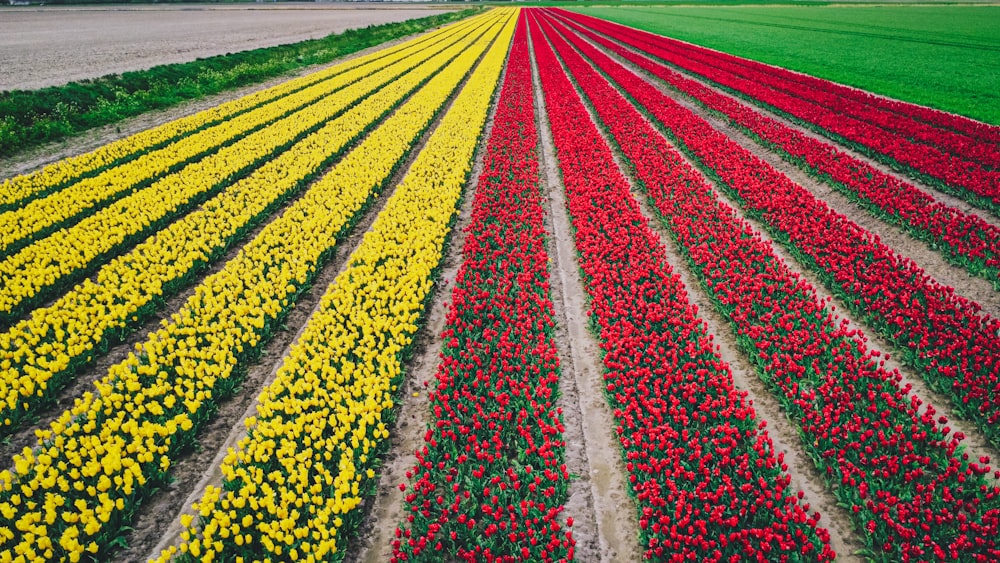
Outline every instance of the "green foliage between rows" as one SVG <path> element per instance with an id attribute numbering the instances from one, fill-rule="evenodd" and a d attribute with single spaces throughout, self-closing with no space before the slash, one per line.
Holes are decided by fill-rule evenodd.
<path id="1" fill-rule="evenodd" d="M 92 128 L 112 124 L 151 110 L 166 108 L 190 100 L 261 82 L 312 65 L 325 63 L 369 47 L 468 17 L 479 9 L 469 9 L 400 22 L 370 26 L 313 40 L 216 56 L 183 63 L 157 66 L 147 70 L 108 75 L 104 77 L 34 90 L 0 91 L 0 159 L 46 143 L 59 140 Z"/>
<path id="2" fill-rule="evenodd" d="M 584 8 L 580 12 L 726 52 L 803 72 L 891 97 L 954 112 L 994 124 L 1000 124 L 1000 26 L 1000 6 L 928 5 L 834 5 L 830 6 L 650 7 Z"/>

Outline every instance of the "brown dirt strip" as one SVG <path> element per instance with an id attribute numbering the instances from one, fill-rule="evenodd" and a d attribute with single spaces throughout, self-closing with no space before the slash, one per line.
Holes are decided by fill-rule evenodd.
<path id="1" fill-rule="evenodd" d="M 467 235 L 466 230 L 471 221 L 472 208 L 479 179 L 483 171 L 483 156 L 493 125 L 499 88 L 495 93 L 476 153 L 473 166 L 442 261 L 440 279 L 435 282 L 431 301 L 425 314 L 426 320 L 415 335 L 412 360 L 404 368 L 404 382 L 398 403 L 399 409 L 394 428 L 390 429 L 390 447 L 384 458 L 375 498 L 366 500 L 366 516 L 345 557 L 346 562 L 371 562 L 388 561 L 392 555 L 392 542 L 395 538 L 395 530 L 406 517 L 403 501 L 404 493 L 398 489 L 401 483 L 411 484 L 406 474 L 417 463 L 415 452 L 424 445 L 424 436 L 431 422 L 428 390 L 434 386 L 444 341 L 440 335 L 444 331 L 456 277 L 463 260 L 462 253 Z M 499 77 L 499 84 L 503 84 L 506 67 Z"/>
<path id="2" fill-rule="evenodd" d="M 546 115 L 544 99 L 532 48 L 532 60 L 538 129 L 542 147 L 540 170 L 549 195 L 547 215 L 551 222 L 550 255 L 554 261 L 552 288 L 557 324 L 556 343 L 560 356 L 560 386 L 564 423 L 567 429 L 566 452 L 569 471 L 579 477 L 571 484 L 567 513 L 574 517 L 573 535 L 577 542 L 577 558 L 582 561 L 638 561 L 641 555 L 638 542 L 639 529 L 635 505 L 629 494 L 629 487 L 618 441 L 614 434 L 615 422 L 604 394 L 603 368 L 599 344 L 588 327 L 588 299 L 581 276 L 552 135 Z"/>
<path id="3" fill-rule="evenodd" d="M 927 387 L 922 377 L 910 367 L 902 365 L 897 359 L 893 358 L 884 363 L 888 371 L 896 370 L 903 376 L 899 387 L 912 386 L 906 396 L 920 398 L 922 404 L 918 412 L 924 413 L 928 406 L 933 406 L 938 415 L 947 417 L 953 434 L 960 431 L 965 434 L 964 446 L 971 459 L 977 459 L 985 454 L 995 463 L 1000 462 L 1000 451 L 990 445 L 983 434 L 970 422 L 956 416 L 950 407 L 950 400 Z M 745 216 L 741 207 L 726 195 L 712 180 L 707 180 L 713 187 L 717 198 L 735 211 L 736 215 L 751 224 L 762 239 L 770 244 L 775 254 L 794 272 L 809 282 L 815 289 L 819 300 L 830 299 L 837 316 L 848 321 L 850 330 L 856 330 L 868 339 L 866 343 L 869 350 L 878 350 L 884 359 L 886 352 L 895 353 L 895 347 L 872 330 L 866 323 L 860 322 L 851 314 L 842 300 L 830 293 L 815 275 L 801 264 L 770 236 L 759 221 Z M 765 156 L 767 150 L 753 143 L 749 148 L 759 156 Z M 684 102 L 672 91 L 663 87 L 662 91 L 679 102 Z M 683 158 L 696 169 L 701 170 L 701 166 L 691 161 L 687 156 L 682 154 Z M 643 78 L 648 78 L 631 66 L 626 64 L 628 68 Z M 662 127 L 654 123 L 655 128 L 662 133 Z M 769 425 L 769 431 L 774 431 Z"/>
<path id="4" fill-rule="evenodd" d="M 571 337 L 571 330 L 579 337 L 581 329 L 586 330 L 584 309 L 586 301 L 580 282 L 574 247 L 571 235 L 553 143 L 550 132 L 544 139 L 540 139 L 539 164 L 541 189 L 550 197 L 543 199 L 546 236 L 546 252 L 549 257 L 550 294 L 556 323 L 554 339 L 559 357 L 559 394 L 555 403 L 563 415 L 566 468 L 571 477 L 565 514 L 575 520 L 572 529 L 575 546 L 575 558 L 580 561 L 597 561 L 603 559 L 594 496 L 595 485 L 591 481 L 590 445 L 584 427 L 583 407 L 586 399 L 588 405 L 594 405 L 593 390 L 582 390 L 580 384 L 587 377 L 586 370 L 592 370 L 600 374 L 599 353 L 596 342 Z M 543 129 L 548 127 L 540 108 L 536 106 L 536 128 L 541 138 Z M 542 98 L 539 92 L 536 97 L 540 105 Z M 574 329 L 572 324 L 582 324 Z M 612 442 L 610 447 L 618 447 Z"/>

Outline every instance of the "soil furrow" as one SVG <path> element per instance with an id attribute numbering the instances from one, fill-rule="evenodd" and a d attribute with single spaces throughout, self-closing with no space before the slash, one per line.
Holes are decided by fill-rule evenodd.
<path id="1" fill-rule="evenodd" d="M 0 21 L 0 65 L 6 70 L 0 78 L 0 90 L 35 89 L 91 79 L 113 73 L 120 74 L 166 64 L 177 64 L 232 52 L 252 50 L 322 38 L 332 33 L 340 34 L 350 30 L 439 14 L 454 9 L 448 6 L 392 5 L 394 9 L 372 10 L 369 3 L 360 9 L 352 9 L 349 3 L 303 3 L 296 6 L 245 3 L 222 6 L 205 3 L 201 6 L 160 4 L 141 9 L 131 6 L 90 5 L 83 9 L 73 9 L 68 6 L 18 7 L 7 9 L 5 4 L 5 15 Z"/>
<path id="2" fill-rule="evenodd" d="M 566 438 L 566 456 L 577 466 L 579 478 L 571 488 L 567 512 L 576 519 L 574 512 L 583 513 L 584 519 L 573 527 L 578 559 L 582 561 L 638 561 L 641 556 L 638 543 L 639 529 L 634 503 L 630 496 L 619 444 L 614 434 L 615 422 L 604 394 L 603 370 L 600 347 L 588 326 L 588 299 L 577 262 L 572 230 L 551 132 L 545 110 L 544 97 L 538 77 L 537 64 L 532 53 L 532 60 L 538 129 L 542 148 L 540 161 L 541 179 L 549 194 L 547 214 L 551 219 L 554 268 L 553 293 L 557 324 L 565 327 L 556 333 L 561 369 L 560 390 L 575 390 L 575 397 L 567 393 L 563 414 L 565 428 L 578 427 L 582 435 L 580 442 Z"/>
<path id="3" fill-rule="evenodd" d="M 404 495 L 398 488 L 401 483 L 409 483 L 406 473 L 416 465 L 415 453 L 424 443 L 424 436 L 430 423 L 429 390 L 433 384 L 439 365 L 443 341 L 441 334 L 444 330 L 457 274 L 462 262 L 462 253 L 471 217 L 476 188 L 483 171 L 483 157 L 492 129 L 500 88 L 497 87 L 476 153 L 474 163 L 442 261 L 440 277 L 435 283 L 433 296 L 425 314 L 426 320 L 415 335 L 412 359 L 405 367 L 405 376 L 395 423 L 390 431 L 390 446 L 383 461 L 376 497 L 366 502 L 367 515 L 359 529 L 357 539 L 348 549 L 345 562 L 371 562 L 388 561 L 391 557 L 395 530 L 405 518 Z M 506 67 L 499 77 L 499 84 L 503 84 Z"/>

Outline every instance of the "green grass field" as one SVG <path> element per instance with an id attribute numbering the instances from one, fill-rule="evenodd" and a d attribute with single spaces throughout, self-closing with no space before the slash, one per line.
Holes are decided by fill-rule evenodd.
<path id="1" fill-rule="evenodd" d="M 729 6 L 707 7 L 673 6 L 580 7 L 578 11 L 752 59 L 770 63 L 897 98 L 954 112 L 1000 125 L 1000 6 L 940 5 L 936 6 L 878 5 L 840 5 L 812 6 Z"/>

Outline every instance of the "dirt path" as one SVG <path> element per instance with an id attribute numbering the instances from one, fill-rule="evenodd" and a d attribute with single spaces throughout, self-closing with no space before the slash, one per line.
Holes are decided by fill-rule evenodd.
<path id="1" fill-rule="evenodd" d="M 405 368 L 405 379 L 399 402 L 399 410 L 394 427 L 390 432 L 390 447 L 383 462 L 376 497 L 366 501 L 366 516 L 344 559 L 349 562 L 375 562 L 388 561 L 391 557 L 395 529 L 405 519 L 404 494 L 398 489 L 401 483 L 409 483 L 406 473 L 416 465 L 415 452 L 424 445 L 424 436 L 430 423 L 429 389 L 434 386 L 443 346 L 441 335 L 444 329 L 458 271 L 462 263 L 462 253 L 467 235 L 466 230 L 471 221 L 472 209 L 478 182 L 483 170 L 483 155 L 492 129 L 496 108 L 495 101 L 500 92 L 498 86 L 476 152 L 473 168 L 453 226 L 446 252 L 442 259 L 440 278 L 434 285 L 433 296 L 425 314 L 426 321 L 415 336 L 412 360 Z M 498 80 L 502 86 L 506 73 L 505 68 Z"/>
<path id="2" fill-rule="evenodd" d="M 887 371 L 898 371 L 902 376 L 900 387 L 911 386 L 908 397 L 918 397 L 922 404 L 918 412 L 924 413 L 931 404 L 938 414 L 947 417 L 953 434 L 959 432 L 967 435 L 963 443 L 971 460 L 985 455 L 995 462 L 1000 461 L 1000 453 L 971 422 L 956 416 L 952 409 L 950 400 L 930 389 L 919 374 L 894 358 L 885 362 Z M 715 190 L 716 197 L 735 211 L 737 216 L 750 223 L 791 271 L 803 277 L 814 287 L 820 300 L 829 299 L 839 318 L 848 320 L 848 330 L 856 330 L 868 338 L 866 345 L 869 350 L 879 350 L 884 358 L 886 351 L 898 356 L 893 345 L 881 337 L 865 323 L 859 321 L 851 314 L 842 300 L 830 293 L 813 272 L 804 267 L 781 246 L 774 241 L 759 221 L 746 217 L 741 208 L 709 179 Z M 768 151 L 758 145 L 752 144 L 749 148 L 759 156 L 765 156 Z M 673 91 L 662 87 L 663 92 L 682 103 Z M 642 72 L 625 63 L 628 68 L 640 76 L 646 77 Z M 702 168 L 683 155 L 686 161 L 697 169 Z M 662 127 L 654 125 L 662 134 Z"/>
<path id="3" fill-rule="evenodd" d="M 4 9 L 0 26 L 0 90 L 29 90 L 116 73 L 146 69 L 158 65 L 191 61 L 200 58 L 315 39 L 350 29 L 429 16 L 446 12 L 441 6 L 396 5 L 375 9 L 371 4 L 331 3 L 306 4 L 160 5 L 138 7 L 132 6 L 17 7 Z"/>
<path id="4" fill-rule="evenodd" d="M 567 431 L 567 459 L 578 478 L 571 487 L 567 513 L 581 520 L 572 527 L 577 544 L 577 558 L 582 561 L 638 561 L 641 556 L 637 540 L 639 529 L 635 506 L 629 495 L 625 469 L 621 460 L 620 446 L 614 434 L 615 420 L 603 394 L 604 384 L 599 344 L 589 329 L 587 320 L 588 300 L 577 261 L 572 227 L 568 213 L 552 136 L 545 110 L 544 99 L 532 50 L 532 59 L 538 129 L 542 144 L 541 176 L 549 195 L 548 215 L 552 235 L 550 255 L 554 262 L 552 293 L 559 330 L 556 343 L 560 356 L 561 375 L 560 386 L 564 420 Z"/>

